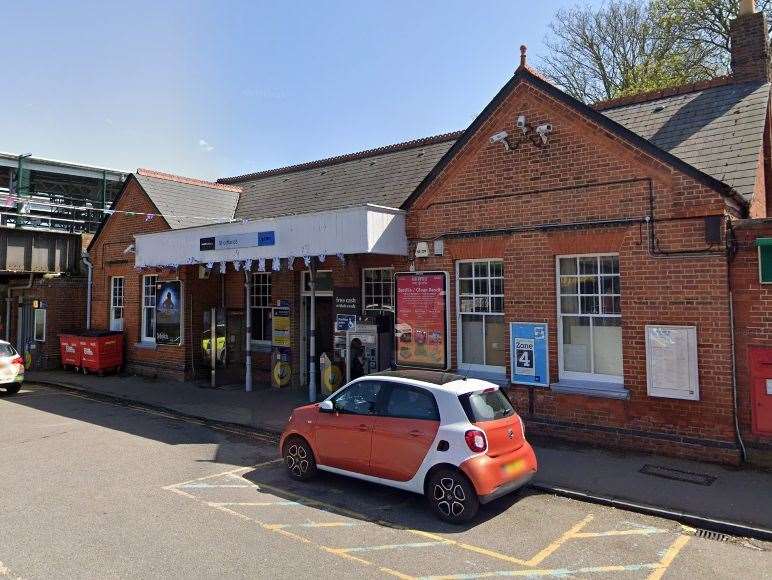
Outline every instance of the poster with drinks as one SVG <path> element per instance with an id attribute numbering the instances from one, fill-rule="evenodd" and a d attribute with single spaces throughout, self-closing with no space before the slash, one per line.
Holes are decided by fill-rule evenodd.
<path id="1" fill-rule="evenodd" d="M 446 272 L 408 272 L 396 274 L 396 307 L 395 318 L 396 362 L 398 366 L 435 369 L 448 369 L 448 277 Z"/>
<path id="2" fill-rule="evenodd" d="M 156 343 L 166 345 L 181 345 L 181 281 L 168 281 L 166 282 L 160 282 L 156 284 Z"/>

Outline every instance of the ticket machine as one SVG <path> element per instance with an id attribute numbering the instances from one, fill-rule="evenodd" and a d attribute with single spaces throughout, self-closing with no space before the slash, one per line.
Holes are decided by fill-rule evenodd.
<path id="1" fill-rule="evenodd" d="M 354 331 L 346 331 L 346 378 L 347 382 L 359 376 L 373 373 L 379 371 L 379 334 L 377 325 L 361 325 Z"/>

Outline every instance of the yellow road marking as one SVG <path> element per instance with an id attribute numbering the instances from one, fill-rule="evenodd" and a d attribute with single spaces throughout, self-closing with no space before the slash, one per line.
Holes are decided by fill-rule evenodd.
<path id="1" fill-rule="evenodd" d="M 335 555 L 344 559 L 348 559 L 362 563 L 366 565 L 372 565 L 372 562 L 363 559 L 352 555 L 348 553 L 343 549 L 331 548 L 326 546 L 320 545 L 319 547 L 323 550 L 327 552 Z"/>
<path id="2" fill-rule="evenodd" d="M 415 577 L 407 575 L 392 569 L 384 567 L 381 567 L 380 570 L 385 573 L 394 576 L 403 580 L 415 580 Z"/>
<path id="3" fill-rule="evenodd" d="M 552 554 L 564 543 L 569 539 L 570 539 L 591 521 L 593 520 L 594 516 L 590 514 L 583 519 L 566 532 L 559 538 L 546 547 L 527 562 L 526 565 L 531 567 L 536 566 Z"/>
<path id="4" fill-rule="evenodd" d="M 660 580 L 678 555 L 679 553 L 690 540 L 690 536 L 681 534 L 676 539 L 666 551 L 659 563 L 657 568 L 649 575 L 648 580 Z"/>
<path id="5" fill-rule="evenodd" d="M 275 463 L 284 461 L 280 458 L 266 461 L 253 465 L 234 468 L 226 471 L 208 475 L 174 484 L 165 487 L 162 489 L 170 489 L 199 481 L 203 481 L 209 479 L 226 476 L 240 472 L 244 472 L 266 466 Z"/>

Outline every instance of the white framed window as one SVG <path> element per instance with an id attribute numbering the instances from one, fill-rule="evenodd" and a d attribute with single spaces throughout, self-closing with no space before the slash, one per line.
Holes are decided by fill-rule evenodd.
<path id="1" fill-rule="evenodd" d="M 363 306 L 363 310 L 377 310 L 394 311 L 394 268 L 364 268 L 362 272 Z"/>
<path id="2" fill-rule="evenodd" d="M 272 331 L 271 316 L 272 312 L 271 297 L 271 274 L 267 272 L 254 272 L 252 276 L 251 298 L 250 303 L 250 310 L 252 318 L 252 340 L 257 342 L 266 343 L 270 343 L 272 339 Z"/>
<path id="3" fill-rule="evenodd" d="M 45 342 L 46 332 L 46 326 L 47 310 L 45 309 L 38 308 L 34 310 L 34 340 L 38 342 Z"/>
<path id="4" fill-rule="evenodd" d="M 561 379 L 622 383 L 623 375 L 622 346 L 622 331 L 619 256 L 614 254 L 591 254 L 557 256 L 558 324 L 559 369 Z"/>
<path id="5" fill-rule="evenodd" d="M 499 373 L 505 372 L 506 341 L 506 332 L 504 314 L 503 261 L 495 259 L 460 261 L 456 263 L 458 350 L 459 368 Z"/>
<path id="6" fill-rule="evenodd" d="M 124 327 L 124 277 L 112 277 L 110 280 L 110 330 L 115 331 L 123 331 Z"/>
<path id="7" fill-rule="evenodd" d="M 157 275 L 145 275 L 142 279 L 142 327 L 140 339 L 143 342 L 155 342 L 156 322 L 155 323 L 156 303 L 156 291 Z"/>

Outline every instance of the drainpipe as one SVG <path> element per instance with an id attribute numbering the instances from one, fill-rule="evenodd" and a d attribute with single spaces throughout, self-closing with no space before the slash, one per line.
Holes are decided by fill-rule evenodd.
<path id="1" fill-rule="evenodd" d="M 245 341 L 245 392 L 252 392 L 252 356 L 251 351 L 252 325 L 250 305 L 252 278 L 250 271 L 244 269 L 245 283 L 245 320 L 246 324 Z"/>
<path id="2" fill-rule="evenodd" d="M 86 315 L 86 329 L 91 330 L 91 316 L 92 294 L 93 264 L 87 251 L 84 250 L 82 254 L 82 260 L 87 268 L 87 292 Z"/>

